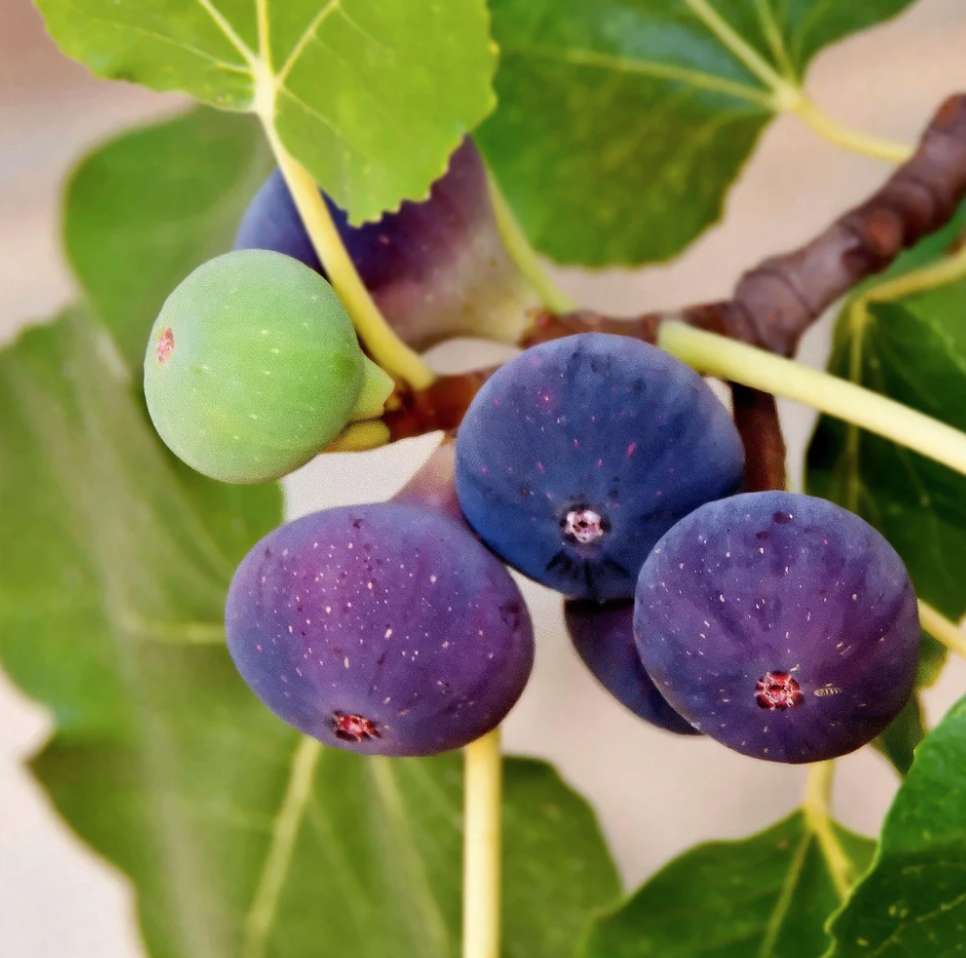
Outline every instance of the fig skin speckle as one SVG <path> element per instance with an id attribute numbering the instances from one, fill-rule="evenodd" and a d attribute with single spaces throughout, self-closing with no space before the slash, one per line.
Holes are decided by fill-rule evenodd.
<path id="1" fill-rule="evenodd" d="M 243 678 L 273 712 L 290 724 L 326 744 L 362 753 L 402 756 L 428 755 L 465 745 L 497 726 L 518 699 L 531 672 L 534 651 L 532 626 L 521 593 L 503 566 L 462 524 L 420 507 L 390 503 L 327 510 L 290 522 L 264 537 L 243 560 L 232 582 L 226 608 L 227 646 Z M 379 734 L 353 734 L 362 728 Z"/>
<path id="2" fill-rule="evenodd" d="M 672 706 L 708 736 L 746 755 L 777 762 L 802 763 L 825 760 L 851 752 L 876 737 L 902 709 L 913 689 L 921 635 L 915 594 L 902 561 L 885 539 L 861 518 L 825 500 L 782 492 L 743 494 L 703 506 L 680 522 L 658 542 L 639 573 L 634 622 L 635 640 L 646 668 Z M 760 680 L 767 675 L 787 675 L 799 686 L 784 708 L 762 708 Z"/>

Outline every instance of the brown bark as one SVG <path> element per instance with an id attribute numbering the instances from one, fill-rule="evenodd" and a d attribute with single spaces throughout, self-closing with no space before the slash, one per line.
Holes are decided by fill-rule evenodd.
<path id="1" fill-rule="evenodd" d="M 776 401 L 773 395 L 738 384 L 731 384 L 735 424 L 744 444 L 746 461 L 744 491 L 754 492 L 778 489 L 783 490 L 786 486 L 786 448 L 778 417 Z"/>
<path id="2" fill-rule="evenodd" d="M 428 389 L 417 392 L 404 393 L 399 396 L 400 405 L 384 414 L 383 419 L 389 429 L 391 442 L 420 435 L 439 430 L 450 431 L 457 429 L 471 401 L 486 380 L 495 372 L 496 368 L 490 368 L 457 375 L 441 376 Z"/>

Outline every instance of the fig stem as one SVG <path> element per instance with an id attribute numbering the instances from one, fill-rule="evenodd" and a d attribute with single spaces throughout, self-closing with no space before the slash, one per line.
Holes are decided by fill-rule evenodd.
<path id="1" fill-rule="evenodd" d="M 379 448 L 387 444 L 390 438 L 389 428 L 380 420 L 366 420 L 348 424 L 322 451 L 323 453 L 356 452 Z"/>
<path id="2" fill-rule="evenodd" d="M 465 775 L 463 923 L 463 958 L 499 958 L 500 924 L 502 760 L 500 745 L 500 732 L 498 728 L 465 747 Z"/>
<path id="3" fill-rule="evenodd" d="M 674 321 L 661 323 L 657 337 L 658 345 L 699 372 L 789 398 L 805 404 L 895 442 L 966 475 L 966 434 L 922 413 L 856 384 L 745 344 Z"/>
<path id="4" fill-rule="evenodd" d="M 385 319 L 363 283 L 345 248 L 335 224 L 312 176 L 287 150 L 270 123 L 264 123 L 265 133 L 310 239 L 335 291 L 345 306 L 362 342 L 375 361 L 392 376 L 416 390 L 425 389 L 435 381 L 435 375 L 421 357 L 401 340 Z"/>
<path id="5" fill-rule="evenodd" d="M 826 861 L 832 881 L 841 900 L 846 900 L 852 882 L 851 865 L 834 831 L 830 814 L 831 796 L 835 767 L 835 760 L 813 763 L 809 766 L 802 808 L 807 828 L 812 832 Z"/>
<path id="6" fill-rule="evenodd" d="M 444 434 L 442 442 L 407 483 L 393 498 L 393 502 L 415 506 L 430 510 L 466 526 L 466 521 L 461 511 L 455 489 L 455 436 Z"/>
<path id="7" fill-rule="evenodd" d="M 367 357 L 363 355 L 363 380 L 359 395 L 349 421 L 360 421 L 378 418 L 383 415 L 387 402 L 394 393 L 395 384 L 390 376 L 379 366 Z"/>
<path id="8" fill-rule="evenodd" d="M 941 614 L 935 608 L 920 599 L 918 603 L 921 627 L 950 650 L 961 657 L 966 658 L 966 635 L 958 625 Z"/>

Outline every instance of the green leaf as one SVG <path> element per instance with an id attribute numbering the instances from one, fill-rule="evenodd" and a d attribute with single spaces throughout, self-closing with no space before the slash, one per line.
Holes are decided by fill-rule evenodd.
<path id="1" fill-rule="evenodd" d="M 898 792 L 883 826 L 880 844 L 872 868 L 855 889 L 847 904 L 830 925 L 835 943 L 828 955 L 838 958 L 919 958 L 926 955 L 938 958 L 960 954 L 966 937 L 966 726 L 966 699 L 960 701 L 917 749 L 915 760 Z"/>
<path id="2" fill-rule="evenodd" d="M 799 80 L 810 59 L 827 44 L 888 18 L 909 6 L 912 0 L 834 0 L 819 4 L 811 0 L 635 0 L 618 4 L 594 0 L 492 0 L 494 32 L 502 53 L 496 84 L 500 107 L 478 132 L 478 140 L 524 230 L 538 249 L 560 262 L 597 266 L 633 264 L 670 259 L 721 216 L 727 189 L 747 159 L 763 127 L 779 109 L 796 109 Z"/>
<path id="3" fill-rule="evenodd" d="M 171 121 L 125 134 L 90 154 L 78 165 L 67 188 L 64 232 L 67 252 L 92 309 L 108 328 L 131 369 L 141 369 L 149 332 L 165 298 L 189 272 L 210 258 L 230 249 L 237 226 L 251 197 L 271 169 L 270 152 L 256 120 L 203 108 Z"/>
<path id="4" fill-rule="evenodd" d="M 821 417 L 809 451 L 807 483 L 810 491 L 835 501 L 863 517 L 883 533 L 905 562 L 919 596 L 955 622 L 966 613 L 966 596 L 960 571 L 966 563 L 966 477 L 885 439 L 873 436 L 831 417 Z M 863 314 L 847 306 L 841 314 L 829 367 L 834 374 L 843 376 L 960 429 L 966 429 L 966 337 L 966 274 L 962 279 L 897 301 L 870 303 Z M 849 322 L 857 314 L 861 321 Z"/>
<path id="5" fill-rule="evenodd" d="M 494 106 L 491 84 L 495 63 L 484 0 L 211 0 L 156 0 L 134 3 L 111 0 L 37 0 L 51 35 L 64 51 L 101 76 L 136 81 L 157 90 L 182 90 L 202 101 L 224 109 L 255 112 L 356 223 L 373 218 L 405 199 L 423 199 L 460 141 Z"/>
<path id="6" fill-rule="evenodd" d="M 460 916 L 461 756 L 389 762 L 323 749 L 273 717 L 239 679 L 225 648 L 221 620 L 229 578 L 248 547 L 281 519 L 278 488 L 217 485 L 175 462 L 150 428 L 134 384 L 105 331 L 73 312 L 47 327 L 33 329 L 0 356 L 0 542 L 15 545 L 0 553 L 0 659 L 15 684 L 53 712 L 55 733 L 31 766 L 60 814 L 82 839 L 125 872 L 135 884 L 141 929 L 151 958 L 307 958 L 342 954 L 368 958 L 456 958 Z M 509 958 L 559 958 L 594 910 L 612 903 L 619 889 L 615 873 L 590 808 L 540 763 L 510 761 L 506 778 L 506 953 Z"/>
<path id="7" fill-rule="evenodd" d="M 921 640 L 919 667 L 916 679 L 916 690 L 901 712 L 879 736 L 872 742 L 873 746 L 887 758 L 901 775 L 905 775 L 911 766 L 915 749 L 927 734 L 922 711 L 919 690 L 930 687 L 938 678 L 946 661 L 948 652 L 947 647 L 923 630 Z"/>
<path id="8" fill-rule="evenodd" d="M 503 808 L 504 828 L 504 877 L 503 918 L 506 928 L 503 947 L 504 958 L 565 958 L 576 954 L 577 943 L 593 915 L 614 905 L 621 893 L 619 878 L 601 837 L 594 814 L 584 800 L 562 783 L 554 771 L 543 762 L 512 758 L 507 761 Z M 456 886 L 459 882 L 457 863 L 453 864 L 451 881 Z"/>
<path id="9" fill-rule="evenodd" d="M 913 762 L 915 748 L 922 742 L 926 734 L 924 727 L 919 695 L 914 693 L 899 714 L 889 725 L 872 743 L 873 747 L 887 758 L 901 775 L 906 775 Z"/>
<path id="10" fill-rule="evenodd" d="M 800 811 L 769 829 L 745 840 L 709 843 L 690 850 L 660 871 L 618 910 L 596 921 L 581 958 L 693 958 L 699 954 L 708 958 L 816 958 L 828 945 L 823 923 L 841 901 L 818 840 Z M 863 872 L 874 851 L 875 843 L 835 825 L 833 833 L 854 877 Z"/>
<path id="11" fill-rule="evenodd" d="M 819 4 L 812 0 L 743 0 L 740 4 L 747 12 L 753 7 L 760 11 L 759 23 L 764 40 L 755 42 L 763 53 L 769 49 L 774 56 L 776 64 L 785 64 L 790 75 L 802 77 L 808 64 L 815 55 L 828 45 L 873 26 L 900 13 L 912 4 L 913 0 L 870 0 L 870 2 L 854 3 L 849 0 L 832 0 Z"/>
<path id="12" fill-rule="evenodd" d="M 916 681 L 917 689 L 929 688 L 937 682 L 948 657 L 948 648 L 928 633 L 923 630 L 920 651 L 920 658 Z"/>

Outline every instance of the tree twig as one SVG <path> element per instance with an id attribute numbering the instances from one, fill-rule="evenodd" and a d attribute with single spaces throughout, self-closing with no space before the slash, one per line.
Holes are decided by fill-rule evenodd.
<path id="1" fill-rule="evenodd" d="M 476 393 L 498 367 L 492 367 L 463 374 L 440 376 L 425 390 L 401 393 L 399 406 L 385 413 L 382 419 L 388 428 L 390 442 L 421 435 L 438 430 L 452 431 L 457 428 Z"/>
<path id="2" fill-rule="evenodd" d="M 927 128 L 914 155 L 867 201 L 846 213 L 811 242 L 790 253 L 767 260 L 739 280 L 728 321 L 732 335 L 785 356 L 792 356 L 803 333 L 833 302 L 865 278 L 886 268 L 901 251 L 947 223 L 966 194 L 966 94 L 947 98 Z"/>
<path id="3" fill-rule="evenodd" d="M 744 444 L 746 461 L 744 491 L 752 492 L 786 489 L 786 448 L 777 411 L 776 399 L 773 395 L 736 383 L 731 383 L 735 424 Z"/>

